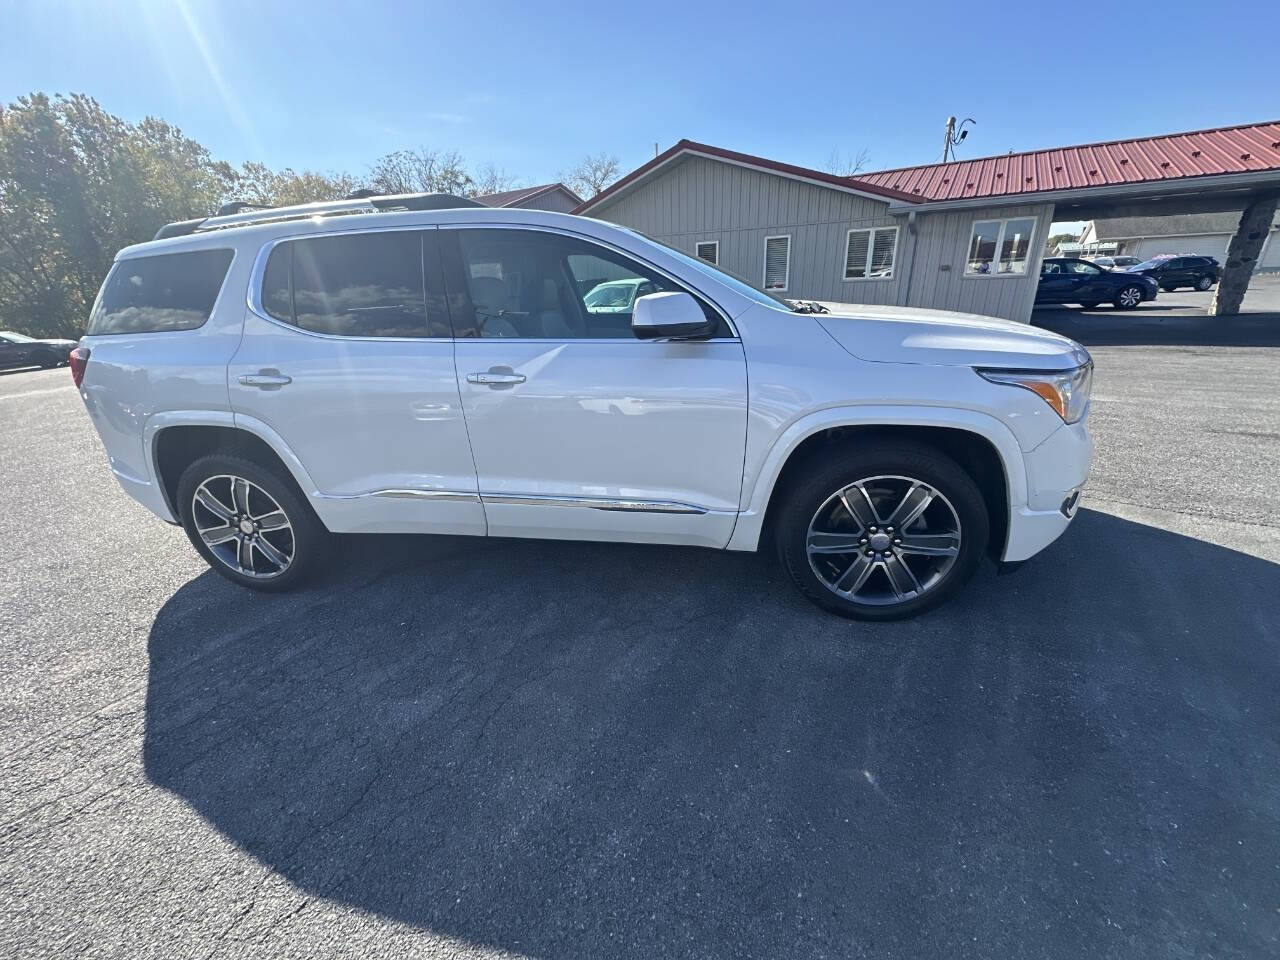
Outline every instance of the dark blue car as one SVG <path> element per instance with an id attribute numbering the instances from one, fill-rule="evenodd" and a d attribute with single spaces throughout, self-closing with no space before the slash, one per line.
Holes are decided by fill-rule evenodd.
<path id="1" fill-rule="evenodd" d="M 1133 309 L 1143 302 L 1156 299 L 1158 290 L 1156 281 L 1140 274 L 1110 271 L 1084 260 L 1072 258 L 1048 258 L 1043 261 L 1035 304 L 1077 303 L 1086 308 L 1093 308 L 1104 302 L 1109 302 L 1119 309 Z"/>

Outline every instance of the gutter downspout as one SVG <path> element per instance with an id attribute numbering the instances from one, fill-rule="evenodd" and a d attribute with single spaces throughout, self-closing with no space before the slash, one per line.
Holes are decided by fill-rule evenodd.
<path id="1" fill-rule="evenodd" d="M 904 282 L 899 289 L 898 306 L 908 306 L 910 297 L 910 292 L 915 260 L 917 231 L 916 220 L 917 211 L 913 209 L 908 212 L 907 231 L 909 242 L 907 265 Z"/>

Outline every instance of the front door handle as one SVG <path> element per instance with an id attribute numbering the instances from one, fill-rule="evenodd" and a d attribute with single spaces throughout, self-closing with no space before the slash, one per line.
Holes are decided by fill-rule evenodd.
<path id="1" fill-rule="evenodd" d="M 466 378 L 468 383 L 487 385 L 494 387 L 508 386 L 526 382 L 526 375 L 510 372 L 508 367 L 506 371 L 496 370 L 469 373 Z"/>
<path id="2" fill-rule="evenodd" d="M 277 371 L 263 370 L 256 374 L 240 375 L 237 380 L 241 385 L 258 387 L 266 389 L 277 388 L 291 383 L 291 377 L 281 374 Z"/>

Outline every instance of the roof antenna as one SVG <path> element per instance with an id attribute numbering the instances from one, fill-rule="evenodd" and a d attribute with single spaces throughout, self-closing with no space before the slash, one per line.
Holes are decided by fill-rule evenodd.
<path id="1" fill-rule="evenodd" d="M 965 124 L 972 124 L 976 125 L 976 121 L 971 118 L 965 118 L 957 128 L 955 116 L 948 116 L 944 138 L 944 151 L 942 159 L 943 164 L 948 162 L 949 153 L 954 160 L 954 147 L 965 140 L 969 131 L 964 128 Z"/>

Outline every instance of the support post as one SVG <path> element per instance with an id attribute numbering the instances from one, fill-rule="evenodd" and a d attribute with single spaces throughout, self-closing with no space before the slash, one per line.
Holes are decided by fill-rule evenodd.
<path id="1" fill-rule="evenodd" d="M 1242 301 L 1277 210 L 1278 198 L 1272 196 L 1252 200 L 1243 212 L 1236 231 L 1230 240 L 1225 263 L 1208 312 L 1211 316 L 1231 316 L 1239 314 Z"/>

